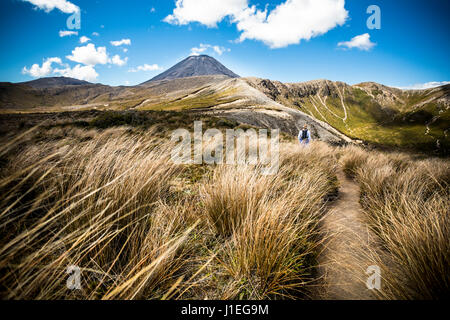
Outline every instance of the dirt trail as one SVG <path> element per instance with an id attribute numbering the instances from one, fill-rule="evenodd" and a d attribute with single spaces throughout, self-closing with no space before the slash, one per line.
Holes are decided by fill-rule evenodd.
<path id="1" fill-rule="evenodd" d="M 351 300 L 360 299 L 364 300 L 375 299 L 374 292 L 366 287 L 366 282 L 369 275 L 366 275 L 366 271 L 369 266 L 376 264 L 369 258 L 367 253 L 375 249 L 374 238 L 367 226 L 362 220 L 362 209 L 359 201 L 360 193 L 360 189 L 357 183 L 347 178 L 343 172 L 339 171 L 337 175 L 341 185 L 339 196 L 324 219 L 323 228 L 327 238 L 324 248 L 319 257 L 320 264 L 319 273 L 324 286 L 318 294 L 320 299 L 344 300 L 353 299 Z"/>

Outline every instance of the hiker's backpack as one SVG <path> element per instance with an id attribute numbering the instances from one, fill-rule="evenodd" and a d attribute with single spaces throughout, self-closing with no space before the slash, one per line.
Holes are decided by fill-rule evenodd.
<path id="1" fill-rule="evenodd" d="M 302 130 L 302 134 L 301 139 L 304 140 L 308 139 L 308 130 Z"/>

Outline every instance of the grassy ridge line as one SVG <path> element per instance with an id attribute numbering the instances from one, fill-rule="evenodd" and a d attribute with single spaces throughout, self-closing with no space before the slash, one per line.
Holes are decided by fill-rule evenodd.
<path id="1" fill-rule="evenodd" d="M 353 86 L 349 86 L 344 83 L 321 80 L 299 83 L 284 84 L 280 82 L 254 78 L 246 78 L 247 83 L 262 92 L 270 98 L 284 105 L 302 111 L 328 123 L 342 133 L 354 139 L 362 140 L 371 144 L 407 148 L 427 152 L 434 151 L 441 154 L 448 154 L 450 150 L 450 141 L 448 134 L 450 123 L 450 110 L 448 106 L 448 96 L 450 86 L 420 91 L 404 91 L 372 83 L 365 83 Z"/>
<path id="2" fill-rule="evenodd" d="M 439 114 L 439 121 L 434 121 L 430 126 L 430 131 L 428 135 L 425 134 L 427 118 L 417 119 L 412 124 L 397 120 L 404 117 L 408 119 L 421 114 L 417 111 L 414 113 L 410 112 L 403 115 L 394 115 L 388 111 L 387 113 L 378 108 L 381 108 L 373 104 L 368 96 L 359 89 L 355 87 L 354 92 L 359 92 L 353 97 L 346 95 L 344 101 L 348 109 L 348 118 L 345 122 L 335 116 L 335 114 L 343 117 L 343 110 L 340 102 L 338 98 L 332 98 L 328 97 L 326 101 L 327 109 L 320 103 L 313 103 L 307 99 L 302 100 L 300 110 L 313 114 L 315 118 L 320 119 L 324 116 L 326 122 L 341 132 L 354 139 L 360 139 L 365 141 L 382 145 L 416 148 L 428 151 L 436 149 L 436 141 L 439 140 L 444 153 L 450 151 L 450 141 L 443 131 L 448 130 L 450 111 Z M 427 104 L 423 110 L 433 110 L 438 109 L 432 104 Z M 282 103 L 293 106 L 292 101 L 285 101 L 281 100 Z M 315 109 L 318 108 L 320 113 Z"/>

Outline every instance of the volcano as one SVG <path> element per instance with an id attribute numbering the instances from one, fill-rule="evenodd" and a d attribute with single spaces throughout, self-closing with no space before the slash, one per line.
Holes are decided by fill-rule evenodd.
<path id="1" fill-rule="evenodd" d="M 166 71 L 160 74 L 145 83 L 156 81 L 177 79 L 197 76 L 218 75 L 222 75 L 227 76 L 231 78 L 239 78 L 239 76 L 227 68 L 217 60 L 209 56 L 205 55 L 201 55 L 197 56 L 190 56 L 172 67 Z"/>

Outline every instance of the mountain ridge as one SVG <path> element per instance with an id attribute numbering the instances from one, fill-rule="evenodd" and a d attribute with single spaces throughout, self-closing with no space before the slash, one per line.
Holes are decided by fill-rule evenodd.
<path id="1" fill-rule="evenodd" d="M 247 78 L 248 84 L 259 90 L 273 100 L 283 105 L 302 111 L 316 119 L 326 122 L 348 137 L 380 145 L 401 145 L 429 151 L 438 149 L 446 153 L 450 153 L 450 141 L 449 137 L 450 123 L 450 85 L 421 90 L 403 90 L 386 86 L 372 82 L 353 85 L 349 85 L 343 82 L 335 82 L 328 80 L 316 80 L 300 83 L 286 83 L 256 78 Z"/>
<path id="2" fill-rule="evenodd" d="M 323 79 L 304 82 L 290 83 L 252 77 L 238 78 L 236 74 L 225 74 L 212 70 L 213 75 L 195 75 L 199 73 L 207 73 L 209 70 L 195 70 L 198 61 L 205 60 L 222 65 L 216 60 L 207 56 L 187 57 L 173 67 L 152 79 L 140 85 L 115 87 L 74 81 L 69 78 L 50 78 L 34 80 L 35 88 L 22 84 L 0 83 L 0 109 L 3 113 L 30 112 L 53 112 L 95 109 L 100 110 L 157 110 L 166 111 L 191 110 L 192 112 L 219 113 L 234 120 L 253 125 L 270 128 L 278 128 L 294 136 L 300 122 L 311 124 L 316 136 L 332 142 L 347 141 L 343 135 L 354 141 L 359 140 L 373 144 L 393 146 L 404 146 L 428 151 L 441 150 L 447 154 L 450 150 L 449 127 L 450 119 L 450 85 L 420 90 L 404 90 L 387 86 L 373 82 L 365 82 L 353 85 L 342 82 Z M 51 87 L 41 88 L 44 84 Z"/>
<path id="3" fill-rule="evenodd" d="M 69 77 L 45 77 L 34 80 L 25 82 L 16 83 L 20 85 L 25 85 L 31 87 L 35 89 L 43 89 L 48 88 L 61 87 L 71 85 L 77 86 L 80 85 L 95 85 L 90 82 Z"/>
<path id="4" fill-rule="evenodd" d="M 196 76 L 217 75 L 223 75 L 227 76 L 231 78 L 239 78 L 239 76 L 232 71 L 227 68 L 217 60 L 209 56 L 205 55 L 200 55 L 196 56 L 190 56 L 176 64 L 167 70 L 162 73 L 143 83 L 141 85 L 147 84 L 151 82 L 165 80 L 171 80 L 176 79 Z"/>

